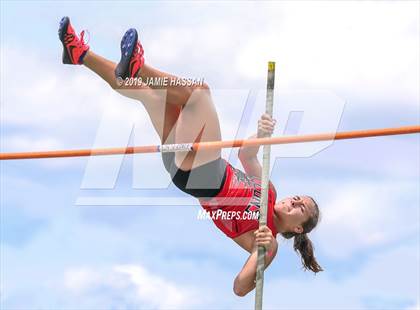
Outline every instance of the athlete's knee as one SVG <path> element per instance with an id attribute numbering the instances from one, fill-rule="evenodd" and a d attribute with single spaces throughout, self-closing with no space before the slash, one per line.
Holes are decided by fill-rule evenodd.
<path id="1" fill-rule="evenodd" d="M 204 82 L 200 84 L 199 84 L 196 86 L 197 88 L 210 91 L 210 88 L 208 84 Z"/>
<path id="2" fill-rule="evenodd" d="M 205 100 L 211 97 L 211 93 L 209 85 L 205 83 L 198 85 L 191 86 L 191 93 L 190 98 L 191 102 L 199 102 L 203 100 Z"/>
<path id="3" fill-rule="evenodd" d="M 196 85 L 193 87 L 193 91 L 197 91 L 198 92 L 202 94 L 200 95 L 206 95 L 206 96 L 210 95 L 211 90 L 210 89 L 209 85 L 206 83 L 201 83 L 203 84 Z"/>

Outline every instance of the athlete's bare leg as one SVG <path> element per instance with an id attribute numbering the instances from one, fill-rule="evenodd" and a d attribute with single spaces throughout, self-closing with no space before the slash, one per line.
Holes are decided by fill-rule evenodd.
<path id="1" fill-rule="evenodd" d="M 183 143 L 220 140 L 221 138 L 219 120 L 214 106 L 212 100 L 209 88 L 206 84 L 199 86 L 175 86 L 166 88 L 166 98 L 162 98 L 162 89 L 147 87 L 149 86 L 135 86 L 128 89 L 119 87 L 116 82 L 114 74 L 116 64 L 104 58 L 89 51 L 84 58 L 84 64 L 90 69 L 103 78 L 110 86 L 126 96 L 141 101 L 145 107 L 151 119 L 155 129 L 161 138 L 162 143 Z M 184 170 L 189 170 L 193 168 L 204 164 L 220 157 L 220 150 L 211 150 L 207 151 L 202 151 L 185 153 L 177 151 L 175 159 L 177 166 Z M 145 64 L 141 70 L 140 75 L 143 79 L 157 77 L 178 78 L 174 76 L 157 70 Z"/>
<path id="2" fill-rule="evenodd" d="M 97 74 L 109 84 L 114 89 L 123 95 L 142 102 L 151 119 L 153 125 L 161 140 L 162 145 L 163 143 L 175 143 L 175 131 L 173 129 L 179 116 L 181 110 L 180 106 L 166 104 L 165 100 L 164 91 L 158 92 L 144 85 L 136 86 L 136 89 L 131 88 L 129 89 L 121 87 L 117 84 L 114 71 L 117 64 L 90 51 L 88 51 L 84 59 L 84 65 Z"/>
<path id="3" fill-rule="evenodd" d="M 169 84 L 169 85 L 164 87 L 167 91 L 167 101 L 172 103 L 184 105 L 189 99 L 191 95 L 194 88 L 192 87 L 173 86 Z M 138 76 L 145 80 L 148 78 L 168 78 L 168 80 L 174 79 L 175 81 L 179 77 L 161 71 L 154 68 L 145 63 L 140 71 Z M 149 84 L 151 88 L 156 89 L 162 89 L 162 87 L 158 85 L 153 84 Z"/>

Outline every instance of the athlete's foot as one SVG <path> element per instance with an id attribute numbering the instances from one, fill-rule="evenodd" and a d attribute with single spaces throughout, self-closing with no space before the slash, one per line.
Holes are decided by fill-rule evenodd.
<path id="1" fill-rule="evenodd" d="M 84 30 L 80 34 L 80 38 L 78 37 L 70 23 L 69 17 L 63 17 L 60 22 L 58 33 L 60 39 L 63 45 L 63 53 L 62 60 L 64 64 L 79 64 L 79 65 L 83 63 L 83 59 L 90 47 L 84 42 Z"/>
<path id="2" fill-rule="evenodd" d="M 127 30 L 123 37 L 121 41 L 121 59 L 117 66 L 115 70 L 115 76 L 118 78 L 136 77 L 140 70 L 144 64 L 144 51 L 141 44 L 138 40 L 138 35 L 136 29 L 130 28 L 132 29 Z"/>

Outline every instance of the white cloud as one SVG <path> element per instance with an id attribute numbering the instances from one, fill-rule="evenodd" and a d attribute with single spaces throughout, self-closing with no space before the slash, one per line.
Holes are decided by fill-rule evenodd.
<path id="1" fill-rule="evenodd" d="M 394 182 L 382 181 L 371 182 L 360 180 L 356 183 L 341 183 L 340 187 L 329 193 L 329 197 L 323 201 L 322 210 L 322 221 L 317 232 L 318 238 L 317 242 L 325 253 L 334 258 L 346 258 L 360 251 L 366 250 L 371 247 L 393 243 L 406 237 L 413 236 L 419 228 L 417 219 L 419 214 L 418 207 L 419 201 L 405 199 L 417 191 L 415 184 L 399 182 L 397 188 Z"/>
<path id="2" fill-rule="evenodd" d="M 53 150 L 66 148 L 62 141 L 57 140 L 57 138 L 53 137 L 41 137 L 31 138 L 30 135 L 20 134 L 12 134 L 7 136 L 7 138 L 1 146 L 5 149 L 9 149 L 15 151 L 27 151 L 28 149 L 35 150 Z"/>
<path id="3" fill-rule="evenodd" d="M 283 279 L 267 281 L 264 287 L 265 305 L 266 309 L 364 309 L 368 308 L 383 309 L 401 309 L 408 303 L 415 302 L 418 297 L 419 286 L 418 277 L 419 270 L 418 259 L 418 244 L 414 246 L 402 246 L 372 255 L 359 271 L 350 272 L 346 277 L 339 277 L 327 269 L 317 276 L 307 273 Z"/>
<path id="4" fill-rule="evenodd" d="M 221 235 L 211 223 L 196 223 L 196 209 L 190 208 L 180 213 L 175 210 L 168 211 L 163 208 L 148 211 L 129 223 L 121 222 L 111 229 L 98 219 L 85 223 L 86 219 L 74 218 L 66 214 L 71 209 L 71 204 L 62 201 L 71 197 L 64 195 L 58 199 L 50 200 L 62 220 L 54 218 L 53 230 L 46 232 L 27 247 L 19 249 L 6 248 L 4 261 L 9 267 L 3 282 L 7 284 L 6 305 L 13 305 L 12 297 L 24 293 L 23 285 L 33 292 L 39 278 L 45 274 L 49 289 L 57 289 L 59 297 L 50 293 L 40 301 L 31 299 L 35 293 L 31 293 L 26 306 L 31 302 L 39 307 L 49 306 L 56 297 L 60 306 L 66 305 L 74 309 L 101 308 L 111 304 L 118 308 L 130 307 L 137 308 L 181 308 L 204 308 L 207 303 L 213 308 L 249 308 L 252 304 L 252 294 L 245 299 L 239 299 L 232 295 L 231 285 L 234 275 L 246 258 L 246 254 Z M 326 272 L 313 278 L 311 274 L 298 272 L 278 282 L 270 280 L 279 275 L 273 270 L 287 268 L 293 270 L 294 266 L 282 262 L 287 257 L 284 247 L 267 275 L 265 302 L 267 309 L 292 308 L 306 309 L 321 308 L 364 308 L 363 303 L 366 296 L 379 303 L 386 303 L 413 298 L 415 286 L 418 259 L 415 255 L 417 243 L 412 248 L 400 250 L 390 239 L 391 243 L 387 249 L 373 249 L 379 253 L 368 259 L 365 266 L 354 269 L 353 257 L 348 260 L 353 272 L 332 271 L 322 260 Z M 331 226 L 325 216 L 317 233 L 325 229 L 329 232 L 317 237 L 314 245 L 322 247 L 323 254 L 332 255 L 326 248 L 341 250 L 350 247 L 352 254 L 359 250 L 364 258 L 373 250 L 368 243 L 360 242 L 361 235 L 354 235 L 354 230 L 359 228 L 350 219 L 356 217 L 351 210 L 346 210 L 349 220 L 333 213 L 331 219 L 336 226 Z M 187 230 L 195 232 L 191 238 L 182 238 L 175 243 L 164 234 L 150 234 L 150 228 L 159 224 L 159 219 L 176 217 L 183 220 L 171 221 L 170 227 L 164 226 L 170 231 L 185 229 L 185 221 L 190 222 Z M 389 197 L 400 199 L 388 184 L 373 186 L 367 182 L 358 185 L 342 183 L 344 187 L 353 189 L 367 197 L 366 204 L 373 198 L 369 191 L 386 191 Z M 387 217 L 375 219 L 374 212 L 367 210 L 366 218 L 359 218 L 364 222 L 372 222 L 373 228 L 366 233 L 376 232 L 379 224 L 388 224 Z M 121 260 L 121 255 L 128 255 L 129 260 L 143 257 L 155 271 L 145 269 L 144 265 L 117 265 Z M 414 204 L 411 209 L 405 206 L 393 206 L 411 218 L 410 224 L 417 219 L 410 210 L 418 210 Z M 50 250 L 66 257 L 64 261 L 53 255 L 45 262 L 42 249 Z M 193 284 L 200 287 L 200 292 L 205 291 L 207 296 L 200 296 L 200 301 L 192 305 L 187 302 L 197 300 Z M 159 296 L 173 296 L 171 303 L 157 302 L 158 292 L 164 292 Z M 73 265 L 79 262 L 80 267 L 68 268 L 63 279 L 56 278 L 69 264 Z M 391 224 L 407 223 L 406 217 L 398 215 Z M 121 209 L 113 215 L 116 219 L 127 213 L 127 209 Z M 96 218 L 107 214 L 107 209 L 90 214 Z M 38 259 L 43 262 L 33 270 L 30 261 Z M 375 210 L 389 212 L 389 206 L 376 206 Z M 105 258 L 107 265 L 95 265 L 99 257 Z M 24 285 L 20 280 L 22 274 L 27 274 L 28 278 Z M 299 268 L 300 261 L 294 257 L 295 269 Z M 60 287 L 62 279 L 67 290 L 62 291 Z M 334 234 L 342 243 L 330 239 Z M 39 212 L 40 207 L 31 205 L 35 212 Z M 392 227 L 387 226 L 384 231 L 393 232 Z M 139 246 L 137 235 L 144 239 Z M 354 238 L 346 239 L 345 233 Z M 360 191 L 358 187 L 369 188 Z M 340 205 L 331 211 L 339 210 Z"/>
<path id="5" fill-rule="evenodd" d="M 407 310 L 420 310 L 420 302 L 417 302 L 417 304 L 412 306 L 413 307 L 408 307 Z"/>
<path id="6" fill-rule="evenodd" d="M 172 283 L 166 279 L 152 274 L 142 267 L 137 265 L 137 266 L 132 265 L 130 266 L 119 266 L 114 269 L 118 272 L 124 274 L 129 277 L 130 281 L 136 286 L 136 290 L 140 299 L 152 307 L 160 308 L 164 309 L 169 308 L 181 308 L 195 303 L 198 296 L 193 296 L 189 290 L 175 283 Z M 161 297 L 165 295 L 165 299 Z"/>
<path id="7" fill-rule="evenodd" d="M 21 46 L 2 46 L 0 52 L 3 59 L 8 59 L 2 63 L 2 88 L 6 91 L 2 92 L 2 123 L 7 126 L 19 126 L 27 135 L 32 130 L 44 130 L 43 134 L 66 133 L 70 131 L 73 136 L 71 142 L 77 141 L 78 137 L 74 133 L 82 134 L 85 129 L 95 128 L 105 109 L 114 121 L 123 122 L 127 119 L 131 120 L 135 117 L 144 123 L 149 123 L 146 117 L 140 119 L 138 114 L 133 116 L 133 111 L 144 111 L 140 103 L 122 96 L 111 89 L 106 82 L 83 66 L 57 65 L 57 61 L 47 62 L 34 50 L 31 58 L 25 57 L 25 53 Z M 35 76 L 42 71 L 42 76 L 30 78 L 15 72 L 28 71 Z"/>
<path id="8" fill-rule="evenodd" d="M 419 310 L 420 308 L 420 302 L 417 302 L 417 305 L 413 305 L 412 307 L 408 307 L 407 310 Z"/>
<path id="9" fill-rule="evenodd" d="M 159 67 L 168 67 L 181 75 L 200 74 L 207 72 L 219 88 L 230 80 L 232 75 L 223 73 L 233 70 L 238 74 L 254 83 L 258 80 L 264 85 L 266 61 L 272 56 L 278 59 L 278 71 L 277 82 L 280 88 L 328 88 L 362 96 L 371 99 L 367 104 L 376 104 L 386 97 L 388 103 L 393 99 L 400 104 L 407 102 L 418 104 L 419 53 L 416 3 L 372 3 L 348 2 L 344 5 L 319 2 L 249 4 L 241 6 L 230 4 L 215 4 L 208 9 L 223 7 L 229 9 L 234 8 L 239 17 L 223 18 L 216 23 L 205 19 L 193 28 L 187 24 L 173 25 L 146 25 L 144 36 L 147 60 Z M 33 48 L 30 57 L 26 57 L 22 47 L 1 46 L 2 59 L 2 88 L 6 90 L 2 96 L 2 121 L 5 126 L 18 126 L 25 131 L 19 136 L 35 143 L 26 144 L 29 150 L 43 145 L 40 141 L 60 141 L 67 147 L 91 146 L 103 109 L 116 109 L 115 119 L 122 122 L 133 113 L 129 107 L 133 102 L 115 93 L 99 78 L 84 68 L 58 65 L 59 55 L 53 62 L 42 57 L 42 53 Z M 5 136 L 4 148 L 9 149 L 20 143 L 12 136 Z M 246 28 L 250 21 L 242 17 L 252 12 L 252 22 L 258 23 L 258 31 Z M 148 119 L 144 119 L 147 136 L 157 141 Z M 222 126 L 233 133 L 231 117 L 223 117 Z M 111 30 L 110 39 L 115 40 L 123 28 L 119 25 Z M 192 10 L 200 11 L 203 7 L 197 4 Z M 97 34 L 102 33 L 103 25 L 98 25 Z M 214 74 L 216 63 L 221 74 Z M 16 74 L 27 71 L 28 75 Z M 225 102 L 215 103 L 221 107 Z M 373 24 L 371 16 L 376 16 Z"/>
<path id="10" fill-rule="evenodd" d="M 90 269 L 85 267 L 81 267 L 77 268 L 71 268 L 65 271 L 64 276 L 64 286 L 73 293 L 80 294 L 86 291 L 90 288 L 101 283 L 101 274 L 97 273 Z"/>
<path id="11" fill-rule="evenodd" d="M 90 299 L 96 294 L 96 290 L 106 287 L 112 290 L 112 294 L 115 300 L 121 300 L 121 307 L 131 304 L 139 306 L 143 308 L 166 309 L 177 309 L 191 307 L 198 304 L 199 298 L 198 291 L 194 288 L 183 286 L 157 274 L 153 274 L 141 265 L 118 265 L 101 271 L 95 267 L 89 268 L 85 267 L 71 268 L 66 271 L 64 277 L 64 285 L 71 293 L 83 299 L 84 298 Z M 106 300 L 106 295 L 102 297 Z"/>
<path id="12" fill-rule="evenodd" d="M 236 65 L 239 73 L 252 80 L 263 79 L 265 72 L 259 68 L 265 68 L 268 59 L 276 60 L 278 68 L 277 84 L 287 88 L 303 87 L 333 89 L 371 99 L 369 103 L 375 105 L 379 101 L 417 104 L 419 79 L 418 3 L 384 2 L 365 3 L 348 1 L 344 4 L 331 2 L 288 2 L 270 6 L 270 16 L 281 16 L 281 18 L 269 18 L 267 23 L 261 27 L 266 30 L 248 37 L 246 46 L 239 50 Z"/>
<path id="13" fill-rule="evenodd" d="M 56 65 L 57 61 L 48 62 L 34 50 L 32 57 L 26 57 L 20 46 L 2 46 L 0 50 L 2 58 L 1 82 L 2 86 L 1 101 L 1 115 L 2 129 L 1 144 L 2 152 L 37 151 L 44 151 L 62 149 L 78 149 L 95 147 L 106 147 L 125 146 L 128 139 L 116 142 L 112 137 L 117 136 L 120 128 L 127 123 L 136 124 L 138 130 L 142 132 L 144 144 L 152 138 L 157 142 L 155 135 L 146 112 L 140 103 L 126 98 L 115 92 L 102 80 L 84 67 Z M 36 161 L 45 167 L 74 167 L 75 160 Z M 108 141 L 95 142 L 95 134 L 99 135 L 105 129 Z M 19 74 L 21 72 L 29 72 L 31 76 Z M 43 76 L 37 76 L 41 71 Z"/>

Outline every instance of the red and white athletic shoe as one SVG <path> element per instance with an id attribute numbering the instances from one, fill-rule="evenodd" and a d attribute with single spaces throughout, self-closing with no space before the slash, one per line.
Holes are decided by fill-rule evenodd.
<path id="1" fill-rule="evenodd" d="M 79 65 L 83 63 L 83 59 L 90 47 L 84 42 L 84 30 L 80 34 L 80 38 L 78 37 L 70 23 L 69 17 L 63 17 L 60 22 L 58 33 L 60 39 L 63 45 L 63 53 L 62 60 L 64 64 L 79 64 Z"/>
<path id="2" fill-rule="evenodd" d="M 136 77 L 140 71 L 144 64 L 144 51 L 142 46 L 138 40 L 138 35 L 136 29 L 132 28 L 127 30 L 123 37 L 121 41 L 121 59 L 117 66 L 115 70 L 115 76 L 118 78 Z"/>

